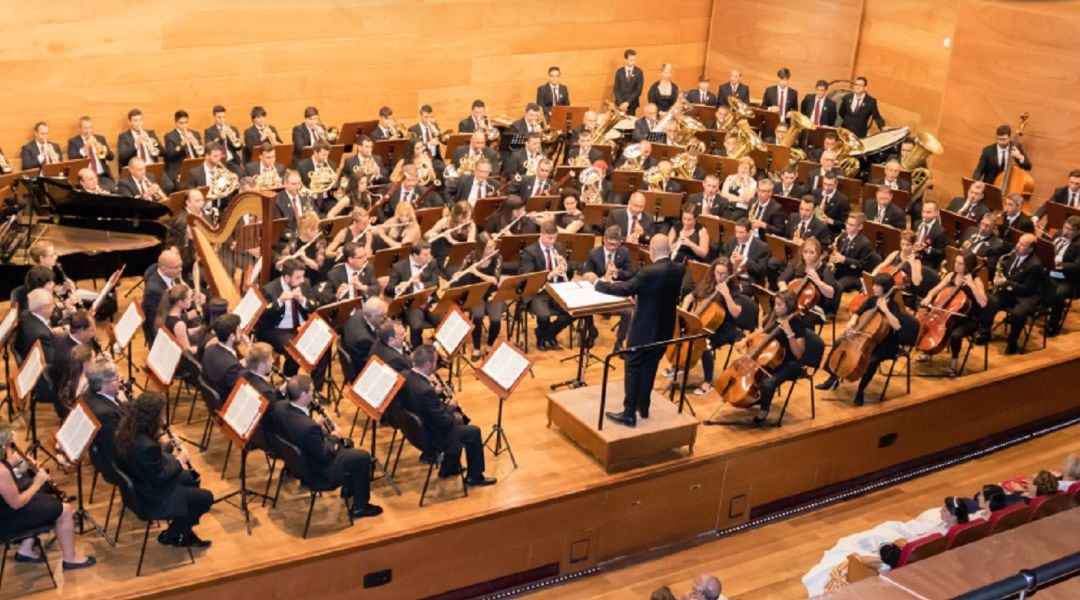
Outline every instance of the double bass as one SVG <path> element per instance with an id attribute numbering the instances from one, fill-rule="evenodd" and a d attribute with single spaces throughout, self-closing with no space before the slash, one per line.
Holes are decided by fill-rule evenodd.
<path id="1" fill-rule="evenodd" d="M 714 388 L 724 401 L 739 408 L 749 407 L 760 398 L 760 386 L 763 379 L 770 371 L 779 367 L 785 359 L 785 349 L 778 339 L 782 332 L 781 323 L 800 316 L 802 312 L 798 308 L 790 316 L 775 319 L 765 327 L 756 331 L 746 338 L 747 352 L 732 362 L 715 380 Z"/>
<path id="2" fill-rule="evenodd" d="M 973 307 L 971 297 L 963 292 L 962 285 L 948 285 L 940 291 L 932 298 L 928 312 L 919 319 L 919 331 L 916 344 L 918 350 L 929 355 L 935 355 L 945 348 L 951 335 L 952 331 L 961 320 L 968 317 Z M 974 278 L 985 265 L 979 265 L 970 275 Z"/>
<path id="3" fill-rule="evenodd" d="M 826 362 L 828 371 L 837 377 L 850 381 L 859 380 L 868 368 L 871 356 L 876 347 L 885 339 L 891 329 L 886 317 L 875 302 L 875 306 L 860 315 L 854 326 L 848 329 L 833 347 Z"/>
<path id="4" fill-rule="evenodd" d="M 1020 122 L 1014 131 L 1010 140 L 1008 164 L 1004 170 L 995 178 L 993 185 L 1000 189 L 1002 196 L 1013 194 L 1019 194 L 1028 199 L 1034 192 L 1034 179 L 1029 172 L 1019 167 L 1011 156 L 1011 152 L 1021 137 L 1029 119 L 1029 114 L 1025 112 L 1020 115 Z"/>

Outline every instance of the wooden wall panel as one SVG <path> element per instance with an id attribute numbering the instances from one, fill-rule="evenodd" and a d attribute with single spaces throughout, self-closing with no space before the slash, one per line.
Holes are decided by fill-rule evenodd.
<path id="1" fill-rule="evenodd" d="M 612 77 L 626 47 L 635 47 L 648 83 L 657 78 L 660 63 L 673 62 L 676 82 L 691 85 L 703 70 L 712 0 L 667 1 L 621 0 L 526 2 L 522 0 L 311 0 L 300 5 L 279 0 L 238 0 L 224 4 L 210 0 L 190 0 L 184 3 L 104 0 L 83 5 L 57 0 L 8 4 L 0 28 L 0 68 L 7 84 L 0 91 L 0 143 L 9 159 L 16 157 L 36 121 L 49 121 L 53 140 L 63 142 L 74 133 L 78 116 L 89 113 L 112 146 L 130 107 L 141 107 L 148 126 L 161 134 L 172 128 L 172 112 L 184 107 L 199 130 L 211 123 L 210 107 L 218 102 L 228 107 L 232 124 L 247 128 L 250 107 L 261 103 L 286 139 L 307 105 L 317 105 L 328 124 L 374 117 L 380 105 L 391 105 L 401 121 L 414 122 L 417 105 L 432 104 L 443 127 L 451 127 L 468 112 L 472 99 L 484 98 L 492 112 L 517 116 L 544 80 L 548 65 L 559 64 L 575 104 L 598 105 L 611 94 Z"/>

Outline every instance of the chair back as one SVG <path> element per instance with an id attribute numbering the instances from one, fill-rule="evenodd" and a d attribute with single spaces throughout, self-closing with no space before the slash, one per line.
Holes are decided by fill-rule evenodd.
<path id="1" fill-rule="evenodd" d="M 819 334 L 808 329 L 806 332 L 804 353 L 799 362 L 804 366 L 814 370 L 818 369 L 821 365 L 825 351 L 825 343 Z"/>
<path id="2" fill-rule="evenodd" d="M 116 485 L 120 492 L 124 505 L 143 521 L 151 521 L 153 518 L 146 506 L 142 501 L 137 492 L 133 479 L 125 472 L 120 468 L 118 464 L 114 461 L 111 468 L 116 478 Z"/>
<path id="3" fill-rule="evenodd" d="M 284 463 L 287 470 L 305 485 L 313 490 L 332 489 L 329 483 L 322 477 L 316 474 L 309 466 L 300 448 L 287 439 L 275 433 L 272 437 L 274 450 Z"/>
<path id="4" fill-rule="evenodd" d="M 947 542 L 946 538 L 940 534 L 934 533 L 905 544 L 901 551 L 897 567 L 901 567 L 914 562 L 940 554 L 945 550 Z"/>
<path id="5" fill-rule="evenodd" d="M 352 360 L 352 357 L 344 346 L 340 337 L 337 341 L 337 353 L 344 380 L 343 384 L 347 386 L 351 385 L 355 380 L 358 374 L 357 369 Z"/>
<path id="6" fill-rule="evenodd" d="M 989 520 L 990 528 L 988 535 L 996 534 L 1019 526 L 1027 522 L 1030 515 L 1030 506 L 1025 503 L 1019 503 L 1012 506 L 991 513 Z"/>
<path id="7" fill-rule="evenodd" d="M 223 402 L 215 386 L 207 380 L 204 374 L 200 370 L 195 381 L 195 386 L 200 392 L 202 398 L 211 414 L 217 413 L 223 406 Z"/>
<path id="8" fill-rule="evenodd" d="M 984 519 L 977 519 L 967 523 L 954 525 L 948 531 L 946 536 L 948 541 L 946 550 L 962 546 L 982 539 L 989 535 L 990 529 L 990 523 Z"/>
<path id="9" fill-rule="evenodd" d="M 399 427 L 403 435 L 408 442 L 423 453 L 427 454 L 434 452 L 422 423 L 418 416 L 403 407 L 399 407 L 398 413 Z"/>
<path id="10" fill-rule="evenodd" d="M 760 315 L 760 307 L 756 300 L 749 296 L 740 295 L 736 300 L 741 309 L 741 313 L 735 320 L 736 326 L 747 331 L 751 331 L 757 328 Z"/>
<path id="11" fill-rule="evenodd" d="M 114 486 L 118 486 L 119 479 L 115 469 L 113 461 L 106 458 L 103 454 L 97 441 L 90 444 L 89 452 L 91 463 L 106 481 Z"/>
<path id="12" fill-rule="evenodd" d="M 1039 496 L 1032 501 L 1029 522 L 1037 520 L 1063 511 L 1067 509 L 1071 498 L 1068 494 L 1059 492 L 1053 495 L 1045 496 Z"/>
<path id="13" fill-rule="evenodd" d="M 902 312 L 899 316 L 901 327 L 897 336 L 897 341 L 900 346 L 909 348 L 917 342 L 920 327 L 918 319 L 914 316 L 906 312 Z"/>

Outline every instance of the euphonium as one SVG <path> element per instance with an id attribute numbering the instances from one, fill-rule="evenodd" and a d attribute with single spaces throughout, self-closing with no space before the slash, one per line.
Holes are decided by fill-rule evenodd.
<path id="1" fill-rule="evenodd" d="M 664 191 L 664 180 L 663 175 L 660 171 L 658 166 L 653 166 L 645 172 L 644 179 L 648 185 L 648 191 Z"/>
<path id="2" fill-rule="evenodd" d="M 673 171 L 677 177 L 685 179 L 692 179 L 694 171 L 697 165 L 698 156 L 705 152 L 705 143 L 699 140 L 695 140 L 689 144 L 686 151 L 676 156 L 672 161 Z"/>
<path id="3" fill-rule="evenodd" d="M 901 162 L 901 168 L 912 171 L 912 196 L 917 197 L 921 196 L 930 183 L 930 170 L 925 166 L 920 166 L 927 160 L 930 155 L 939 155 L 943 153 L 943 148 L 938 140 L 931 134 L 923 131 L 912 138 L 915 146 L 911 151 Z"/>
<path id="4" fill-rule="evenodd" d="M 736 126 L 739 121 L 752 119 L 754 115 L 753 111 L 748 104 L 735 96 L 728 97 L 728 105 L 730 110 L 724 121 L 718 125 L 718 129 L 722 131 L 726 131 Z"/>
<path id="5" fill-rule="evenodd" d="M 605 113 L 598 118 L 597 125 L 592 132 L 592 140 L 594 145 L 599 144 L 605 144 L 609 143 L 608 136 L 615 128 L 617 124 L 626 119 L 633 119 L 628 114 L 618 109 L 616 105 L 607 99 L 604 103 Z"/>
<path id="6" fill-rule="evenodd" d="M 767 150 L 767 146 L 761 138 L 751 127 L 747 120 L 742 120 L 738 122 L 736 132 L 738 136 L 738 142 L 734 149 L 729 153 L 729 158 L 741 158 L 747 156 L 753 151 L 757 150 L 763 152 Z"/>
<path id="7" fill-rule="evenodd" d="M 854 156 L 865 152 L 861 139 L 851 131 L 842 127 L 836 127 L 837 141 L 837 162 L 836 167 L 847 176 L 851 177 L 858 173 L 860 166 L 858 160 Z"/>
<path id="8" fill-rule="evenodd" d="M 638 143 L 633 143 L 626 146 L 621 155 L 627 160 L 616 170 L 621 170 L 625 171 L 630 170 L 640 170 L 641 166 L 642 146 Z"/>
<path id="9" fill-rule="evenodd" d="M 803 150 L 797 147 L 799 139 L 804 131 L 812 131 L 817 128 L 810 119 L 801 113 L 796 111 L 789 111 L 787 114 L 789 125 L 789 129 L 783 138 L 778 141 L 778 145 L 782 145 L 791 148 L 791 158 L 789 164 L 793 164 L 806 159 L 806 154 Z"/>

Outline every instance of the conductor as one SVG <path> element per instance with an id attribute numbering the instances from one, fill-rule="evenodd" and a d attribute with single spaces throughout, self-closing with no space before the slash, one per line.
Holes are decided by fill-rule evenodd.
<path id="1" fill-rule="evenodd" d="M 635 296 L 637 300 L 630 328 L 627 345 L 631 352 L 626 360 L 626 370 L 624 408 L 622 412 L 607 412 L 605 416 L 614 421 L 632 428 L 636 425 L 637 417 L 648 418 L 652 387 L 660 360 L 664 353 L 665 346 L 643 349 L 637 347 L 671 339 L 675 328 L 676 308 L 686 266 L 671 260 L 671 249 L 667 235 L 656 235 L 650 240 L 649 249 L 652 264 L 641 269 L 629 280 L 620 282 L 612 281 L 615 274 L 610 269 L 598 282 L 594 274 L 587 274 L 586 278 L 596 282 L 595 289 L 599 292 L 624 297 Z"/>

